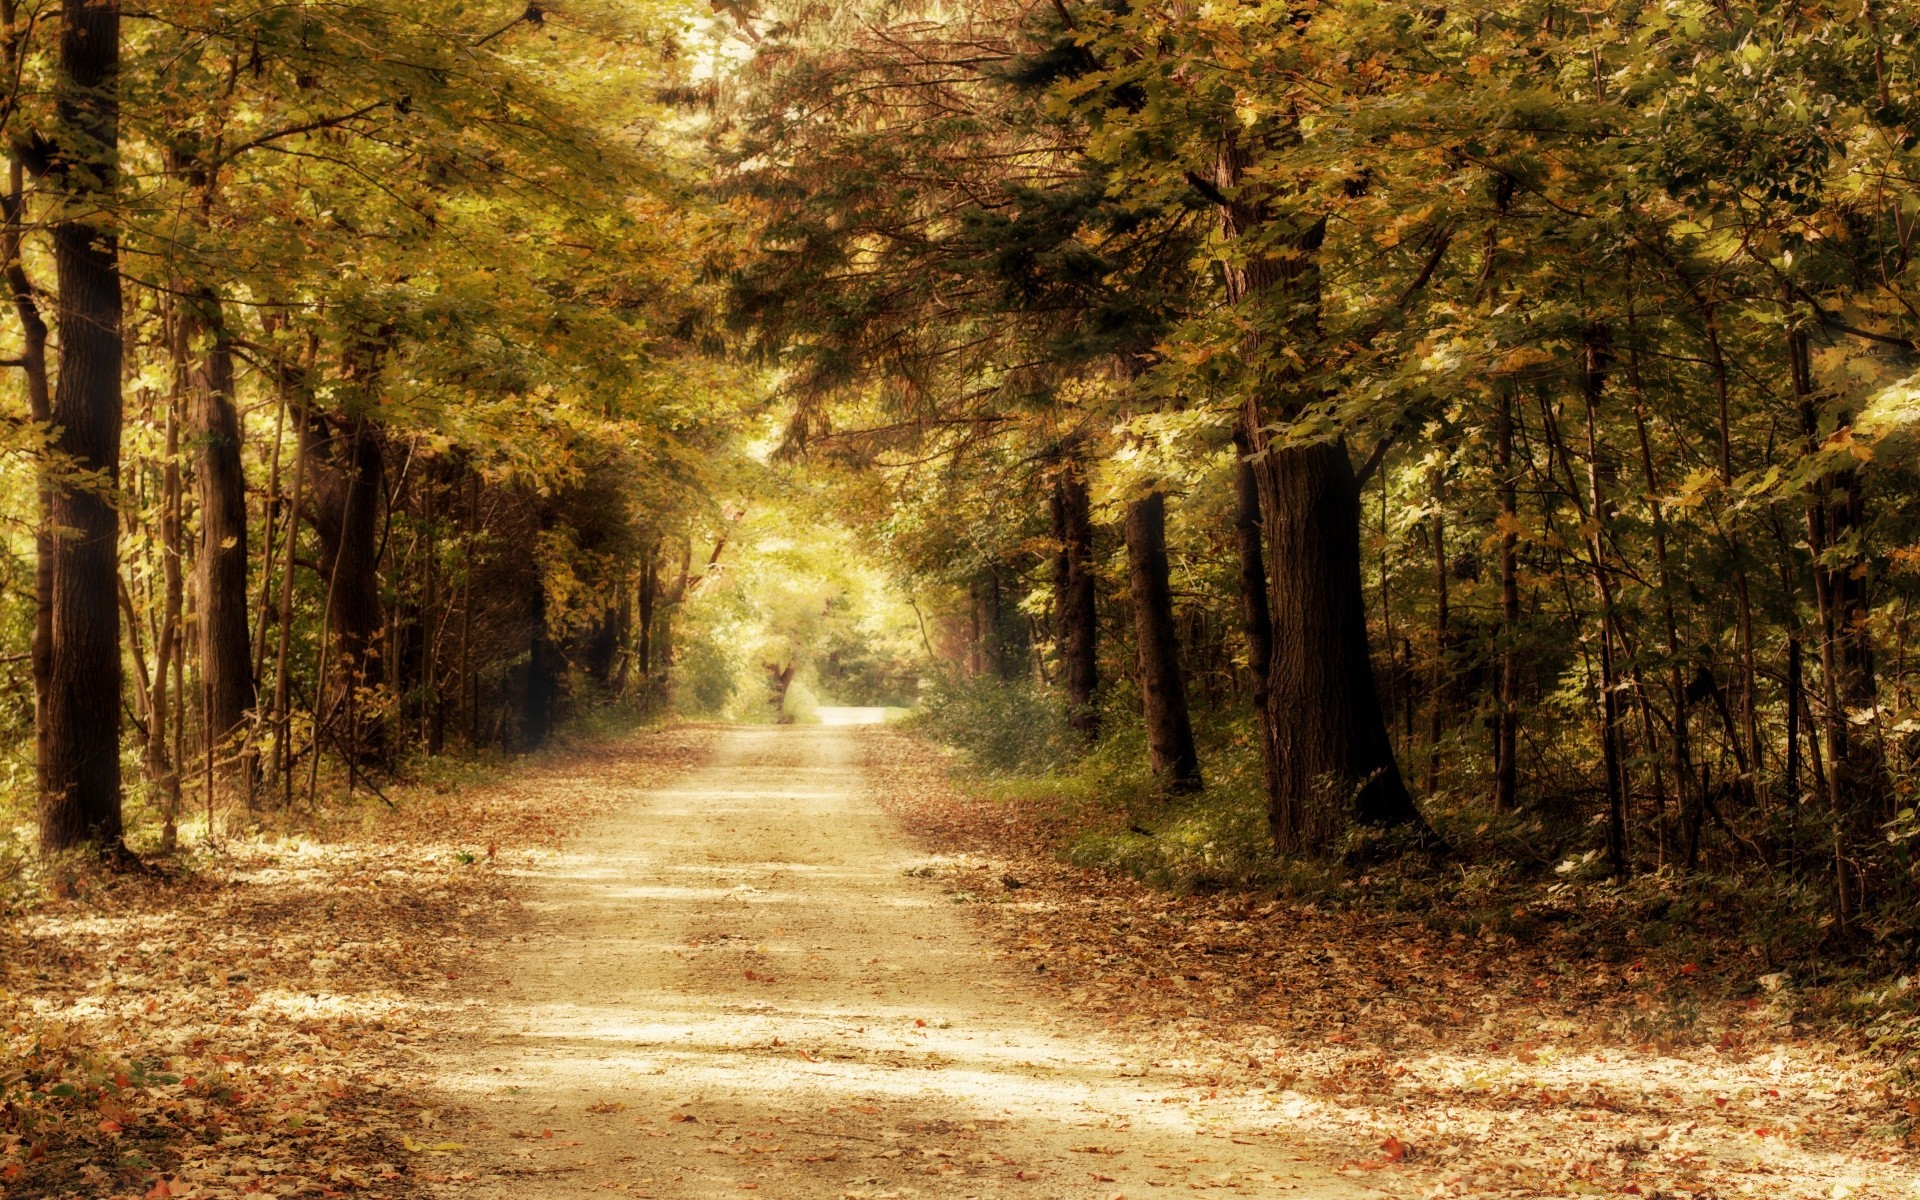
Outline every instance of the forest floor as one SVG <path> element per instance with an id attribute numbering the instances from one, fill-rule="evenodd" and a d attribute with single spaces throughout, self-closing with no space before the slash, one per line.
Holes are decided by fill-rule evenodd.
<path id="1" fill-rule="evenodd" d="M 567 1198 L 571 1196 L 1112 1199 L 1216 1189 L 1245 1197 L 1515 1195 L 1914 1197 L 1920 1192 L 1867 1058 L 1792 1027 L 1765 1003 L 1688 1013 L 1686 1027 L 1719 1032 L 1666 1047 L 1630 964 L 1545 962 L 1541 950 L 1434 935 L 1413 924 L 1230 897 L 1179 897 L 1058 863 L 1047 815 L 967 795 L 939 753 L 890 729 L 679 727 L 556 754 L 486 786 L 402 796 L 399 811 L 224 844 L 177 878 L 106 881 L 0 927 L 0 1089 L 12 1107 L 0 1134 L 0 1196 Z"/>
<path id="2" fill-rule="evenodd" d="M 1337 1170 L 1394 1196 L 1630 1196 L 1708 1199 L 1758 1194 L 1784 1198 L 1920 1197 L 1920 1162 L 1900 1134 L 1902 1113 L 1880 1081 L 1886 1067 L 1843 1030 L 1795 1021 L 1794 996 L 1708 978 L 1691 963 L 1663 964 L 1600 953 L 1606 948 L 1434 932 L 1416 914 L 1340 911 L 1224 893 L 1177 896 L 1126 878 L 1064 865 L 1058 852 L 1078 830 L 1042 800 L 991 800 L 957 785 L 953 765 L 923 744 L 889 733 L 869 743 L 874 769 L 893 779 L 888 806 L 916 842 L 941 852 L 937 875 L 997 944 L 1014 950 L 1052 1004 L 1096 1022 L 1132 1055 L 1185 1078 L 1191 1105 L 1246 1128 L 1284 1128 Z"/>

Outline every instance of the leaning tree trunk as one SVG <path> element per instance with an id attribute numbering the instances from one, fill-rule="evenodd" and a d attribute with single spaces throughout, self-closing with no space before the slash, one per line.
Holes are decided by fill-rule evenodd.
<path id="1" fill-rule="evenodd" d="M 1300 413 L 1314 385 L 1289 369 L 1250 400 L 1242 418 L 1255 471 L 1266 538 L 1269 598 L 1274 641 L 1269 671 L 1268 715 L 1277 767 L 1269 795 L 1269 821 L 1276 849 L 1282 853 L 1325 851 L 1348 820 L 1373 825 L 1424 824 L 1403 781 L 1380 710 L 1369 648 L 1360 566 L 1360 486 L 1342 438 L 1295 445 L 1267 441 L 1266 428 Z M 1230 137 L 1224 141 L 1214 168 L 1223 226 L 1228 238 L 1241 238 L 1282 219 L 1294 224 L 1285 256 L 1254 255 L 1227 268 L 1227 291 L 1233 303 L 1285 312 L 1284 327 L 1271 333 L 1310 358 L 1322 338 L 1319 326 L 1320 288 L 1318 261 L 1326 222 L 1276 216 L 1262 198 L 1244 194 L 1245 151 Z"/>
<path id="2" fill-rule="evenodd" d="M 53 449 L 72 467 L 95 473 L 86 484 L 66 483 L 51 491 L 50 662 L 44 721 L 45 772 L 40 807 L 40 846 L 49 854 L 89 844 L 115 854 L 121 844 L 120 701 L 122 682 L 119 637 L 116 506 L 122 417 L 122 293 L 116 236 L 101 214 L 114 212 L 117 167 L 120 12 L 117 0 L 63 0 L 55 96 L 59 137 L 58 181 L 68 200 L 52 238 L 58 288 L 59 369 L 49 417 L 59 433 Z"/>
<path id="3" fill-rule="evenodd" d="M 1089 742 L 1098 737 L 1097 613 L 1090 500 L 1083 467 L 1071 453 L 1065 455 L 1055 480 L 1051 499 L 1053 532 L 1056 548 L 1054 571 L 1054 595 L 1063 678 L 1067 693 L 1070 726 Z"/>
<path id="4" fill-rule="evenodd" d="M 1141 695 L 1152 771 L 1166 791 L 1177 793 L 1198 791 L 1203 783 L 1189 715 L 1187 697 L 1173 609 L 1165 529 L 1165 496 L 1157 491 L 1130 503 L 1124 519 Z"/>
<path id="5" fill-rule="evenodd" d="M 234 402 L 234 359 L 218 296 L 204 289 L 181 306 L 180 334 L 186 354 L 192 355 L 191 390 L 201 534 L 196 561 L 197 607 L 209 742 L 217 752 L 244 726 L 255 700 L 247 598 L 248 554 L 247 508 L 239 422 Z"/>

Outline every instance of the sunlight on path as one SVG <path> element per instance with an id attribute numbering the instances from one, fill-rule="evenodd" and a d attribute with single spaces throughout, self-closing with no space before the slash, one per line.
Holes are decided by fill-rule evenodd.
<path id="1" fill-rule="evenodd" d="M 822 706 L 816 710 L 820 724 L 831 726 L 868 725 L 885 723 L 889 709 L 881 707 L 846 707 Z"/>
<path id="2" fill-rule="evenodd" d="M 973 934 L 941 892 L 913 872 L 916 855 L 864 792 L 855 730 L 820 726 L 731 730 L 710 765 L 661 790 L 633 792 L 602 828 L 533 883 L 536 925 L 504 953 L 468 1053 L 446 1063 L 439 1082 L 447 1101 L 472 1109 L 475 1128 L 448 1131 L 468 1148 L 442 1157 L 446 1196 L 552 1197 L 621 1194 L 676 1200 L 699 1197 L 1138 1197 L 1201 1186 L 1253 1197 L 1360 1195 L 1362 1190 L 1300 1160 L 1305 1152 L 1265 1133 L 1199 1124 L 1138 1062 L 1050 1022 L 1008 966 Z M 873 723 L 885 710 L 840 710 L 840 724 Z"/>

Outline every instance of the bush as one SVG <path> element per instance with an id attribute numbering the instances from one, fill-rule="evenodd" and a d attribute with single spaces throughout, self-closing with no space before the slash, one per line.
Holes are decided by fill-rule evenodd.
<path id="1" fill-rule="evenodd" d="M 936 679 L 923 691 L 921 705 L 907 725 L 963 753 L 974 764 L 996 774 L 1046 774 L 1060 769 L 1072 760 L 1072 739 L 1061 700 L 1026 681 L 948 676 Z"/>

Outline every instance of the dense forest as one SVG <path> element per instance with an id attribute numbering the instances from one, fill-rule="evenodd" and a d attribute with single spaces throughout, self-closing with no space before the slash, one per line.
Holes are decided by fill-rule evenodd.
<path id="1" fill-rule="evenodd" d="M 1592 833 L 1604 873 L 1779 870 L 1823 893 L 1824 917 L 1909 953 L 1915 484 L 1912 465 L 1913 28 L 1898 6 L 1471 7 L 978 5 L 959 10 L 730 8 L 713 16 L 534 7 L 482 30 L 463 6 L 251 6 L 128 13 L 91 1 L 4 13 L 10 183 L 5 741 L 47 851 L 121 846 L 131 803 L 171 848 L 184 813 L 312 804 L 321 778 L 377 791 L 416 755 L 537 744 L 575 702 L 665 703 L 676 610 L 713 572 L 768 479 L 805 477 L 814 517 L 842 519 L 903 588 L 937 606 L 942 671 L 997 681 L 1056 711 L 1081 742 L 1135 736 L 1165 793 L 1190 793 L 1252 751 L 1274 852 L 1315 857 L 1352 850 L 1354 831 L 1411 829 L 1409 845 L 1443 853 L 1466 835 L 1425 809 L 1535 815 Z"/>
<path id="2" fill-rule="evenodd" d="M 1711 874 L 1768 879 L 1823 943 L 1912 956 L 1914 478 L 1913 13 L 1870 3 L 1804 6 L 1491 4 L 1424 11 L 1394 5 L 972 6 L 963 11 L 770 14 L 747 72 L 722 184 L 765 213 L 754 252 L 733 275 L 734 327 L 785 382 L 788 450 L 834 472 L 848 512 L 897 570 L 967 597 L 972 673 L 1044 687 L 1082 740 L 1132 736 L 1166 794 L 1258 772 L 1271 850 L 1285 856 L 1352 855 L 1378 843 L 1445 854 L 1515 833 L 1570 853 L 1560 875 Z M 1006 720 L 1020 702 L 976 695 L 972 721 Z"/>
<path id="3" fill-rule="evenodd" d="M 1920 661 L 1920 7 L 1873 0 L 1725 3 L 1013 0 L 919 3 L 308 0 L 0 0 L 0 261 L 0 915 L 83 894 L 91 879 L 184 880 L 208 848 L 367 804 L 392 809 L 444 763 L 507 763 L 560 733 L 687 717 L 804 724 L 822 703 L 913 710 L 906 727 L 957 750 L 960 777 L 1057 813 L 1061 858 L 1166 889 L 1398 906 L 1520 941 L 1559 921 L 1607 955 L 1705 935 L 1753 977 L 1892 985 L 1855 1013 L 1911 1076 L 1917 1028 L 1905 979 L 1920 958 Z"/>

